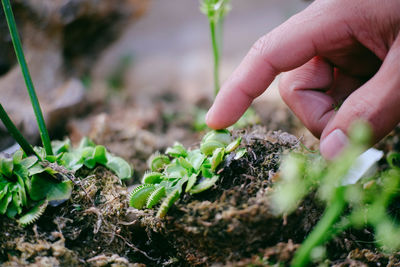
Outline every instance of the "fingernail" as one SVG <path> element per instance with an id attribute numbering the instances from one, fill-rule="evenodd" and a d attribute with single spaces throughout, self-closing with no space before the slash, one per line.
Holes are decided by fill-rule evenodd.
<path id="1" fill-rule="evenodd" d="M 327 159 L 330 160 L 336 157 L 343 149 L 348 143 L 348 139 L 347 137 L 342 130 L 338 129 L 333 130 L 328 136 L 323 139 L 320 144 L 320 151 L 323 156 Z"/>

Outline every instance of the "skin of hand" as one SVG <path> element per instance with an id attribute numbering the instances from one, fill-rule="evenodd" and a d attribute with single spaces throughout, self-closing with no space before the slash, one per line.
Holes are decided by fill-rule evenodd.
<path id="1" fill-rule="evenodd" d="M 352 122 L 361 119 L 370 123 L 373 130 L 374 142 L 378 141 L 390 132 L 400 121 L 400 0 L 320 0 L 314 2 L 306 9 L 292 17 L 256 42 L 238 67 L 223 85 L 207 115 L 206 122 L 212 128 L 217 129 L 224 128 L 236 122 L 256 97 L 262 94 L 280 72 L 285 72 L 281 77 L 279 87 L 282 98 L 309 130 L 317 137 L 321 139 L 320 146 L 321 154 L 328 159 L 334 158 L 347 143 L 347 131 Z"/>

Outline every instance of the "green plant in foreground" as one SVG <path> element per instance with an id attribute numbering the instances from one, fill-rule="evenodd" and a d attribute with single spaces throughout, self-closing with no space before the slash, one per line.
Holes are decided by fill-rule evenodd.
<path id="1" fill-rule="evenodd" d="M 370 177 L 363 178 L 355 184 L 344 185 L 343 180 L 359 154 L 364 150 L 369 141 L 370 131 L 365 125 L 357 125 L 351 133 L 351 143 L 342 155 L 332 162 L 327 162 L 318 155 L 290 154 L 283 162 L 281 168 L 282 180 L 276 184 L 272 198 L 273 208 L 279 214 L 287 214 L 295 210 L 305 196 L 312 191 L 316 191 L 319 198 L 326 203 L 325 211 L 320 220 L 298 250 L 292 262 L 292 266 L 305 266 L 312 260 L 312 256 L 322 249 L 323 245 L 339 233 L 351 227 L 358 228 L 369 226 L 374 227 L 377 244 L 384 250 L 393 251 L 400 249 L 400 242 L 397 237 L 400 233 L 400 228 L 393 218 L 389 216 L 388 208 L 394 197 L 398 196 L 400 188 L 400 166 L 396 164 L 400 154 L 390 154 L 387 159 L 390 166 L 388 170 L 380 172 Z"/>
<path id="2" fill-rule="evenodd" d="M 168 210 L 180 197 L 184 193 L 195 194 L 200 193 L 214 186 L 219 177 L 216 171 L 218 167 L 224 159 L 226 155 L 235 151 L 235 158 L 237 159 L 244 155 L 245 149 L 237 149 L 241 142 L 241 137 L 233 141 L 230 132 L 226 130 L 209 131 L 203 138 L 199 149 L 187 150 L 181 143 L 176 143 L 171 147 L 166 150 L 165 154 L 155 153 L 149 160 L 149 171 L 145 173 L 142 179 L 142 184 L 136 187 L 130 194 L 130 206 L 138 209 L 147 208 L 152 208 L 162 200 L 162 202 L 158 210 L 157 217 L 162 218 L 165 216 Z"/>
<path id="3" fill-rule="evenodd" d="M 132 170 L 128 163 L 122 159 L 111 154 L 102 146 L 96 145 L 85 137 L 77 148 L 72 148 L 69 140 L 52 142 L 52 150 L 55 151 L 55 155 L 47 155 L 45 149 L 35 146 L 35 150 L 41 161 L 35 156 L 26 156 L 21 150 L 14 153 L 13 158 L 0 158 L 0 214 L 6 214 L 8 217 L 13 218 L 18 215 L 22 215 L 18 221 L 23 226 L 30 224 L 40 217 L 48 204 L 56 206 L 64 202 L 70 198 L 72 192 L 74 181 L 74 173 L 84 166 L 91 169 L 98 165 L 102 165 L 111 170 L 121 179 L 126 179 L 132 177 Z"/>

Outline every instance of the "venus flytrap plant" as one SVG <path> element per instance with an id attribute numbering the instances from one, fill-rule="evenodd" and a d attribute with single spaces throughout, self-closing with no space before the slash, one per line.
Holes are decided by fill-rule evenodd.
<path id="1" fill-rule="evenodd" d="M 145 173 L 142 179 L 142 184 L 136 187 L 130 194 L 130 206 L 138 209 L 147 208 L 152 208 L 162 201 L 157 213 L 157 217 L 162 218 L 165 216 L 169 209 L 180 197 L 183 193 L 198 194 L 214 186 L 219 178 L 217 170 L 227 154 L 232 153 L 238 148 L 241 142 L 241 137 L 233 141 L 230 132 L 226 130 L 220 130 L 207 133 L 203 138 L 199 149 L 189 150 L 179 143 L 175 143 L 172 147 L 167 148 L 165 154 L 156 153 L 154 156 L 150 157 L 149 164 L 150 171 Z"/>
<path id="2" fill-rule="evenodd" d="M 52 148 L 56 155 L 47 155 L 45 150 L 40 147 L 35 147 L 34 150 L 41 160 L 34 156 L 27 157 L 22 151 L 17 151 L 12 158 L 0 158 L 0 214 L 6 214 L 8 217 L 13 218 L 18 215 L 22 215 L 18 221 L 22 226 L 28 225 L 38 219 L 48 205 L 57 206 L 66 201 L 70 198 L 73 189 L 74 181 L 74 173 L 81 168 L 84 167 L 91 169 L 98 165 L 103 165 L 115 173 L 121 180 L 132 177 L 132 170 L 129 165 L 122 159 L 111 154 L 102 146 L 97 146 L 85 137 L 77 148 L 72 148 L 69 140 L 52 142 Z"/>

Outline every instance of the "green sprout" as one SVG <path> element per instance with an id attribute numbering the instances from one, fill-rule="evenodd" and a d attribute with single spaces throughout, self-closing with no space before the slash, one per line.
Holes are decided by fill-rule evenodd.
<path id="1" fill-rule="evenodd" d="M 315 191 L 318 197 L 326 203 L 326 208 L 321 218 L 313 230 L 298 249 L 292 262 L 292 266 L 306 266 L 312 259 L 312 255 L 336 235 L 351 227 L 358 228 L 370 226 L 375 230 L 375 238 L 382 249 L 392 251 L 400 249 L 400 242 L 397 237 L 400 232 L 400 228 L 389 215 L 389 206 L 393 199 L 397 196 L 400 189 L 400 166 L 396 164 L 400 154 L 389 154 L 387 158 L 390 168 L 371 176 L 362 178 L 358 183 L 346 185 L 344 179 L 360 153 L 364 151 L 369 143 L 371 130 L 363 124 L 357 124 L 350 133 L 350 143 L 341 156 L 331 162 L 327 162 L 319 155 L 292 153 L 284 160 L 281 166 L 281 173 L 282 179 L 275 186 L 272 196 L 272 207 L 277 214 L 289 214 L 294 211 L 301 202 L 310 192 Z"/>
<path id="2" fill-rule="evenodd" d="M 150 158 L 149 163 L 150 170 L 144 174 L 141 185 L 137 186 L 130 194 L 130 206 L 139 209 L 146 208 L 150 209 L 162 201 L 157 213 L 157 217 L 162 218 L 166 215 L 169 209 L 184 193 L 197 194 L 209 189 L 215 185 L 219 178 L 217 171 L 218 168 L 224 160 L 226 155 L 240 151 L 241 156 L 244 155 L 243 150 L 237 150 L 241 142 L 241 138 L 233 140 L 229 131 L 225 130 L 218 130 L 207 133 L 203 138 L 199 149 L 188 150 L 181 144 L 176 142 L 172 147 L 167 148 L 165 154 L 157 153 Z"/>
<path id="3" fill-rule="evenodd" d="M 230 0 L 202 0 L 200 5 L 200 9 L 207 17 L 209 21 L 213 53 L 214 73 L 214 91 L 216 96 L 220 88 L 219 77 L 219 72 L 220 58 L 222 47 L 222 37 L 223 23 L 225 15 L 229 12 L 230 8 Z"/>
<path id="4" fill-rule="evenodd" d="M 230 10 L 231 9 L 230 0 L 200 0 L 200 11 L 208 17 L 211 38 L 213 55 L 213 64 L 214 92 L 214 96 L 216 96 L 220 89 L 220 60 L 222 52 L 223 23 L 225 17 Z M 236 129 L 259 123 L 260 119 L 253 108 L 249 108 L 233 126 Z M 205 122 L 206 109 L 196 108 L 193 110 L 194 116 L 193 128 L 197 131 L 202 131 L 208 129 L 208 127 Z"/>

